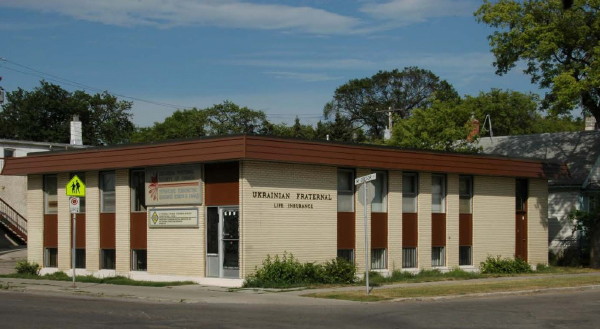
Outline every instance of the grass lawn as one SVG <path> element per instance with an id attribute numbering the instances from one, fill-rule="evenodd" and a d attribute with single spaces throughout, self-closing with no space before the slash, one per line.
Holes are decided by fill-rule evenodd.
<path id="1" fill-rule="evenodd" d="M 401 298 L 446 296 L 511 291 L 534 290 L 538 289 L 568 287 L 574 287 L 600 284 L 600 276 L 596 275 L 563 275 L 555 277 L 535 278 L 530 277 L 497 282 L 464 281 L 440 285 L 387 288 L 377 288 L 371 291 L 370 295 L 366 295 L 364 290 L 342 291 L 328 292 L 309 294 L 304 296 L 323 298 L 341 299 L 355 301 L 376 301 L 389 300 Z"/>

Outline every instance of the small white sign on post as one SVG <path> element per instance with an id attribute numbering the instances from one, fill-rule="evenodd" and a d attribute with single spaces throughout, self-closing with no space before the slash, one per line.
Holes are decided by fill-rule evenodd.
<path id="1" fill-rule="evenodd" d="M 69 199 L 70 213 L 73 214 L 80 213 L 80 198 L 78 197 L 70 197 Z"/>
<path id="2" fill-rule="evenodd" d="M 367 198 L 369 194 L 368 187 L 367 183 L 376 179 L 376 173 L 372 173 L 355 179 L 355 185 L 362 185 L 363 189 L 362 196 L 362 201 L 364 212 L 364 230 L 365 252 L 365 272 L 366 290 L 366 294 L 369 295 L 369 273 L 370 269 L 369 258 L 369 249 L 368 236 L 369 238 L 368 230 L 367 209 L 369 201 Z"/>

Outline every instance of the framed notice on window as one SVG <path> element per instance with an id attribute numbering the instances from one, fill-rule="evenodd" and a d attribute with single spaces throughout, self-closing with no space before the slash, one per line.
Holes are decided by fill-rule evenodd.
<path id="1" fill-rule="evenodd" d="M 146 168 L 146 180 L 145 184 L 146 202 L 147 206 L 176 205 L 200 205 L 202 201 L 201 170 L 201 165 L 179 165 L 173 166 L 154 167 Z"/>

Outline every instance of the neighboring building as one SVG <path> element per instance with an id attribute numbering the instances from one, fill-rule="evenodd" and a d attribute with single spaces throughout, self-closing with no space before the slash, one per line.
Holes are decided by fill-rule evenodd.
<path id="1" fill-rule="evenodd" d="M 0 173 L 7 158 L 14 157 L 21 157 L 26 156 L 31 153 L 58 150 L 64 150 L 78 148 L 82 147 L 68 144 L 27 141 L 0 139 L 0 169 Z M 27 204 L 26 200 L 27 190 L 27 176 L 10 176 L 0 175 L 0 198 L 21 214 L 26 217 L 27 213 Z"/>
<path id="2" fill-rule="evenodd" d="M 567 217 L 573 209 L 588 210 L 590 202 L 599 202 L 600 198 L 600 131 L 596 130 L 587 131 L 552 133 L 495 137 L 481 137 L 478 142 L 485 154 L 501 155 L 511 157 L 529 157 L 565 163 L 571 175 L 549 179 L 548 212 L 548 235 L 549 250 L 559 257 L 571 247 L 577 247 L 579 243 L 578 235 L 573 233 L 573 227 Z"/>
<path id="3" fill-rule="evenodd" d="M 76 266 L 81 272 L 102 276 L 121 274 L 144 280 L 187 279 L 209 284 L 212 278 L 227 278 L 230 285 L 237 285 L 270 255 L 291 253 L 302 262 L 323 262 L 339 256 L 356 262 L 360 274 L 365 268 L 363 206 L 354 184 L 355 178 L 374 173 L 378 175 L 372 186 L 375 196 L 367 209 L 370 263 L 371 269 L 385 273 L 399 269 L 415 271 L 422 268 L 449 269 L 458 266 L 473 270 L 488 256 L 520 257 L 533 264 L 547 264 L 547 178 L 565 171 L 561 165 L 541 161 L 461 154 L 412 151 L 388 147 L 306 141 L 254 136 L 229 136 L 141 145 L 128 145 L 36 154 L 7 161 L 3 175 L 28 175 L 29 261 L 43 264 L 43 271 L 69 270 L 71 266 L 71 224 L 66 186 L 74 173 L 86 183 L 86 193 L 76 225 Z"/>

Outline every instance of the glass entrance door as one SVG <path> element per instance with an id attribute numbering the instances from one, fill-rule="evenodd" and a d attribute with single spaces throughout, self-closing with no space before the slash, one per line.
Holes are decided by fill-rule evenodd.
<path id="1" fill-rule="evenodd" d="M 206 276 L 210 277 L 239 278 L 239 207 L 207 207 L 206 252 Z"/>
<path id="2" fill-rule="evenodd" d="M 222 208 L 221 211 L 222 237 L 221 249 L 222 261 L 221 260 L 222 268 L 222 277 L 231 278 L 239 278 L 239 213 L 238 208 Z"/>

